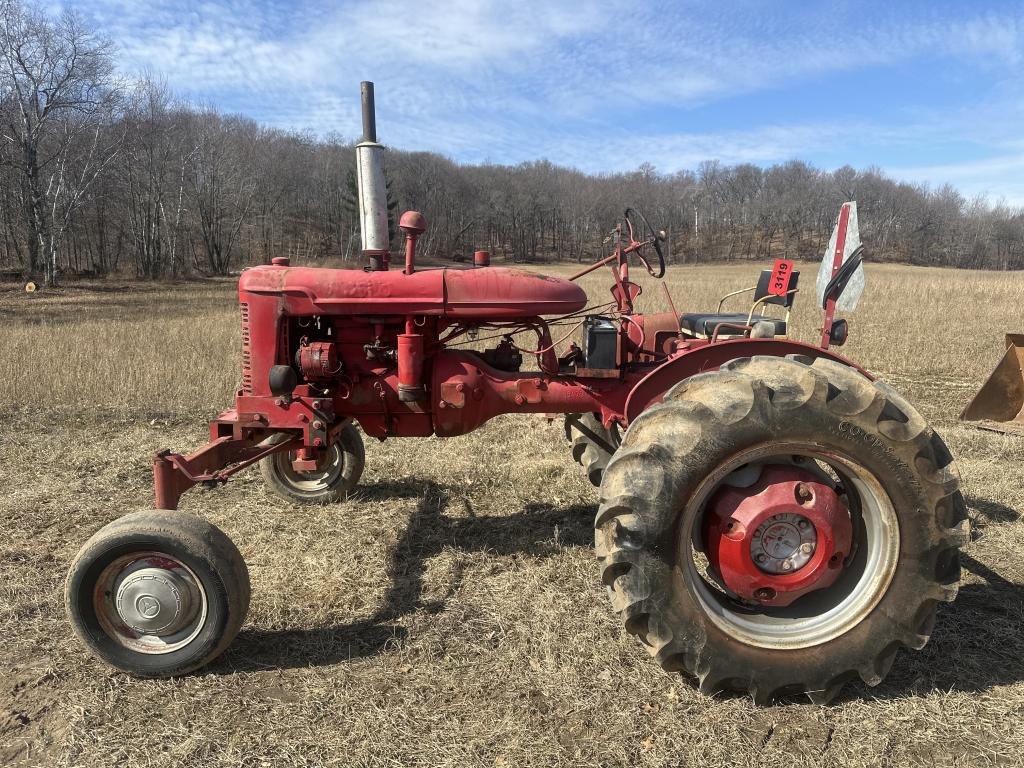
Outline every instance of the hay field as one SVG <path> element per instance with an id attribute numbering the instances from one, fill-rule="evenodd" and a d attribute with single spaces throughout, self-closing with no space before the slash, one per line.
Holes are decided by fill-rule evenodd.
<path id="1" fill-rule="evenodd" d="M 571 460 L 559 426 L 538 418 L 501 417 L 465 438 L 370 443 L 359 496 L 328 508 L 293 507 L 265 494 L 255 471 L 243 473 L 222 490 L 189 492 L 182 507 L 216 522 L 237 542 L 252 571 L 253 601 L 247 622 L 234 646 L 211 668 L 177 681 L 140 681 L 107 671 L 74 640 L 61 609 L 65 567 L 84 540 L 107 521 L 150 504 L 150 455 L 159 448 L 189 450 L 205 438 L 205 419 L 227 404 L 239 378 L 239 336 L 232 282 L 163 287 L 111 283 L 27 296 L 8 285 L 0 289 L 0 766 L 390 766 L 717 765 L 1018 765 L 1024 763 L 1024 562 L 1024 441 L 958 426 L 956 415 L 1001 354 L 1004 330 L 1024 330 L 1024 276 L 868 265 L 866 297 L 851 318 L 851 340 L 844 351 L 903 391 L 941 431 L 958 459 L 975 533 L 964 558 L 964 578 L 958 602 L 940 607 L 933 641 L 920 653 L 901 652 L 888 679 L 876 689 L 853 685 L 828 708 L 793 702 L 760 709 L 741 696 L 704 697 L 683 679 L 663 673 L 609 611 L 590 547 L 596 494 Z M 680 311 L 713 308 L 720 294 L 753 282 L 759 265 L 670 268 L 668 282 Z M 810 297 L 814 265 L 808 264 L 794 318 L 796 335 L 812 340 L 819 317 Z M 595 299 L 606 296 L 608 278 L 601 272 L 584 283 Z M 641 306 L 662 309 L 661 293 L 648 280 Z"/>

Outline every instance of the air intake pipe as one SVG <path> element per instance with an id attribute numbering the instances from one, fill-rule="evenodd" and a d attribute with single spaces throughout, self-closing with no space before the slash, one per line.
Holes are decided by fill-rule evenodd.
<path id="1" fill-rule="evenodd" d="M 361 99 L 363 135 L 356 147 L 357 175 L 360 224 L 363 251 L 372 271 L 387 270 L 390 261 L 388 223 L 387 194 L 383 168 L 383 146 L 377 142 L 373 82 L 363 81 L 361 85 Z"/>

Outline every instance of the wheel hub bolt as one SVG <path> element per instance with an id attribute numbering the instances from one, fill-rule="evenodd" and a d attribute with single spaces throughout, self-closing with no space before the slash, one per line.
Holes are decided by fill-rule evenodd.
<path id="1" fill-rule="evenodd" d="M 808 542 L 801 545 L 800 551 L 805 554 L 810 554 L 814 551 L 814 547 L 812 543 Z"/>
<path id="2" fill-rule="evenodd" d="M 793 566 L 792 560 L 788 560 L 783 561 L 781 566 L 783 570 L 787 571 L 792 570 Z"/>
<path id="3" fill-rule="evenodd" d="M 768 559 L 767 555 L 766 555 L 762 553 L 762 554 L 757 555 L 757 559 L 756 557 L 757 562 L 761 563 L 765 563 Z"/>

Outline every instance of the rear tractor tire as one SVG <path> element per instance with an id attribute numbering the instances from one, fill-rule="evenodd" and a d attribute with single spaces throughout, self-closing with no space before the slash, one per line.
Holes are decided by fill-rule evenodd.
<path id="1" fill-rule="evenodd" d="M 604 427 L 598 414 L 568 414 L 565 419 L 566 438 L 571 442 L 571 453 L 575 461 L 582 466 L 589 481 L 596 487 L 600 486 L 604 470 L 621 441 L 617 426 L 610 430 Z"/>
<path id="2" fill-rule="evenodd" d="M 237 635 L 247 613 L 250 597 L 250 583 L 247 568 L 237 548 L 219 528 L 197 517 L 179 512 L 149 510 L 125 515 L 99 530 L 83 547 L 71 565 L 65 588 L 66 611 L 77 635 L 96 657 L 115 669 L 139 677 L 161 678 L 182 675 L 204 666 L 221 654 Z"/>
<path id="3" fill-rule="evenodd" d="M 343 501 L 358 483 L 365 465 L 365 451 L 361 435 L 355 425 L 350 423 L 341 432 L 333 444 L 323 452 L 317 470 L 309 472 L 298 472 L 293 467 L 294 451 L 281 451 L 260 460 L 260 471 L 269 490 L 287 501 L 306 504 L 324 504 Z M 290 438 L 285 433 L 269 437 L 269 442 L 278 443 Z"/>
<path id="4" fill-rule="evenodd" d="M 747 692 L 760 704 L 803 692 L 817 703 L 829 702 L 848 681 L 858 677 L 871 687 L 885 678 L 900 647 L 922 649 L 932 631 L 937 603 L 955 599 L 960 573 L 958 547 L 967 541 L 966 510 L 950 452 L 914 408 L 887 386 L 833 361 L 792 356 L 743 358 L 681 382 L 633 422 L 604 474 L 595 526 L 596 548 L 603 580 L 615 609 L 664 669 L 693 675 L 707 694 L 729 689 Z"/>

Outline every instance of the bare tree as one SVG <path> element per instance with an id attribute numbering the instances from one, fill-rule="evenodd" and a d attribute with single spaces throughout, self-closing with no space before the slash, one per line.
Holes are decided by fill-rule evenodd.
<path id="1" fill-rule="evenodd" d="M 16 147 L 17 166 L 21 176 L 21 199 L 28 231 L 28 271 L 35 274 L 42 265 L 46 285 L 55 284 L 58 270 L 58 252 L 73 215 L 94 181 L 117 153 L 122 138 L 118 130 L 109 130 L 115 116 L 120 95 L 114 75 L 111 43 L 86 26 L 79 16 L 68 9 L 54 20 L 35 7 L 23 5 L 17 0 L 0 0 L 0 100 L 14 103 L 2 139 Z"/>
<path id="2" fill-rule="evenodd" d="M 185 201 L 186 169 L 193 153 L 185 129 L 187 116 L 175 109 L 166 86 L 148 78 L 140 82 L 133 91 L 124 115 L 125 143 L 113 173 L 125 215 L 124 219 L 131 241 L 131 250 L 137 276 L 152 279 L 167 275 L 174 277 L 181 271 L 181 233 Z"/>
<path id="3" fill-rule="evenodd" d="M 0 0 L 0 270 L 43 274 L 51 284 L 63 268 L 100 273 L 116 268 L 123 253 L 140 277 L 155 279 L 197 272 L 218 274 L 280 254 L 316 264 L 351 262 L 359 249 L 353 144 L 337 136 L 324 138 L 262 126 L 251 120 L 181 103 L 152 77 L 142 78 L 127 98 L 114 77 L 112 46 L 71 11 L 52 17 L 22 0 Z M 513 166 L 460 164 L 437 154 L 389 149 L 387 163 L 389 205 L 423 211 L 430 226 L 419 243 L 423 258 L 450 260 L 486 247 L 498 260 L 531 261 L 590 258 L 603 252 L 602 240 L 627 205 L 639 207 L 656 227 L 666 229 L 668 260 L 763 259 L 779 255 L 819 259 L 842 201 L 858 199 L 862 234 L 873 259 L 1000 269 L 1024 269 L 1024 210 L 963 197 L 952 188 L 898 183 L 874 168 L 825 171 L 796 160 L 767 167 L 706 161 L 693 170 L 664 175 L 638 157 L 636 171 L 593 175 L 542 160 Z"/>
<path id="4" fill-rule="evenodd" d="M 194 209 L 198 222 L 206 269 L 215 275 L 227 274 L 235 256 L 242 228 L 247 221 L 254 202 L 257 185 L 249 166 L 257 148 L 255 123 L 237 118 L 223 118 L 211 109 L 195 115 L 193 122 L 195 150 L 191 157 L 189 180 L 192 188 Z"/>

